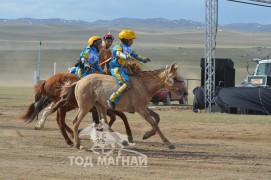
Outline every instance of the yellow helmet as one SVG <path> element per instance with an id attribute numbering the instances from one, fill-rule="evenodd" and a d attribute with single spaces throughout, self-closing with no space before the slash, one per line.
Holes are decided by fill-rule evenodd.
<path id="1" fill-rule="evenodd" d="M 89 46 L 92 46 L 94 41 L 99 40 L 97 39 L 102 39 L 98 36 L 93 36 L 89 38 L 88 43 Z"/>
<path id="2" fill-rule="evenodd" d="M 122 30 L 119 34 L 119 39 L 124 39 L 131 40 L 136 38 L 136 35 L 134 31 L 133 30 L 125 29 L 126 30 Z"/>

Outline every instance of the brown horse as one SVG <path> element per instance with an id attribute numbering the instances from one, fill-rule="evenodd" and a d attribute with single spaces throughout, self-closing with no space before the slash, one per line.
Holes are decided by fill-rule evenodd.
<path id="1" fill-rule="evenodd" d="M 33 121 L 37 116 L 39 112 L 52 102 L 54 103 L 60 100 L 60 88 L 64 83 L 68 81 L 70 82 L 74 82 L 78 80 L 75 74 L 64 73 L 60 73 L 55 75 L 44 81 L 39 82 L 35 87 L 35 102 L 29 105 L 29 107 L 21 118 L 29 122 Z M 62 107 L 58 109 L 56 121 L 67 144 L 69 145 L 73 145 L 73 143 L 68 136 L 67 131 L 73 138 L 73 132 L 70 128 L 65 121 L 66 112 L 77 108 L 77 103 L 75 99 L 74 94 L 71 99 L 67 105 Z M 129 142 L 133 142 L 133 139 L 130 127 L 126 117 L 124 113 L 117 111 L 108 111 L 107 114 L 111 119 L 109 125 L 112 125 L 116 119 L 116 115 L 120 117 L 123 121 L 125 126 Z M 48 110 L 50 110 L 50 107 L 45 109 L 43 116 L 41 120 L 42 122 L 38 124 L 40 126 L 36 126 L 36 129 L 42 128 L 48 115 Z M 94 121 L 99 121 L 99 119 L 96 108 L 94 108 L 89 111 L 92 112 Z"/>
<path id="2" fill-rule="evenodd" d="M 152 126 L 152 130 L 148 131 L 144 134 L 143 139 L 146 139 L 152 136 L 157 132 L 165 144 L 170 148 L 174 148 L 174 144 L 173 146 L 162 133 L 158 125 L 160 120 L 159 115 L 150 109 L 148 107 L 149 102 L 155 92 L 162 87 L 166 87 L 176 93 L 182 92 L 184 96 L 187 95 L 187 89 L 183 80 L 177 72 L 179 66 L 174 63 L 168 68 L 151 71 L 143 71 L 140 76 L 132 76 L 131 80 L 133 87 L 123 94 L 120 100 L 116 106 L 116 109 L 120 111 L 131 112 L 137 112 Z M 79 108 L 77 113 L 73 121 L 74 127 L 73 129 L 76 148 L 80 148 L 80 140 L 78 136 L 78 128 L 82 120 L 89 111 L 91 109 L 95 106 L 106 122 L 106 113 L 108 108 L 107 101 L 111 94 L 116 91 L 119 87 L 113 77 L 103 75 L 91 74 L 88 78 L 84 78 L 68 86 L 63 86 L 62 91 L 61 99 L 52 109 L 52 113 L 60 107 L 66 101 L 75 93 L 76 100 Z"/>

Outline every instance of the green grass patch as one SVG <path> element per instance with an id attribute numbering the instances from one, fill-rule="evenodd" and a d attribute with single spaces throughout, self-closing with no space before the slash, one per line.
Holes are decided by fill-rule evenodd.
<path id="1" fill-rule="evenodd" d="M 202 113 L 194 113 L 191 108 L 189 109 L 185 109 L 181 110 L 177 108 L 175 110 L 174 108 L 179 106 L 156 106 L 151 108 L 160 115 L 161 122 L 181 124 L 186 123 L 206 123 L 233 124 L 246 124 L 267 125 L 271 124 L 271 115 L 246 115 L 234 114 L 206 113 L 203 110 Z M 0 102 L 2 106 L 27 106 L 34 100 L 33 88 L 25 87 L 0 87 Z M 146 123 L 141 116 L 137 113 L 132 114 L 130 113 L 125 113 L 130 121 L 144 121 L 141 123 Z M 73 118 L 76 111 L 74 111 L 68 116 Z"/>
<path id="2" fill-rule="evenodd" d="M 195 113 L 191 110 L 193 109 L 187 110 L 178 110 L 170 109 L 170 107 L 163 106 L 159 106 L 152 109 L 160 115 L 161 122 L 174 123 L 178 124 L 189 123 L 203 123 L 210 124 L 208 123 L 221 124 L 245 124 L 266 125 L 270 125 L 271 123 L 271 116 L 269 115 L 250 115 L 232 114 L 210 113 L 205 113 L 205 111 L 202 111 L 202 113 Z M 127 116 L 129 120 L 143 120 L 143 118 L 138 114 L 137 113 L 133 114 L 126 113 Z"/>

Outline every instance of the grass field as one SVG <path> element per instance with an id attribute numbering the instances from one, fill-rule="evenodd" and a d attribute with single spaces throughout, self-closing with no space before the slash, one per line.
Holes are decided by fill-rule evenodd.
<path id="1" fill-rule="evenodd" d="M 41 79 L 46 79 L 53 74 L 53 63 L 57 62 L 57 72 L 66 72 L 69 67 L 73 66 L 80 53 L 82 48 L 84 48 L 86 39 L 92 34 L 96 34 L 102 36 L 107 30 L 87 27 L 61 26 L 45 25 L 35 25 L 31 26 L 27 25 L 0 24 L 0 64 L 0 86 L 32 86 L 34 82 L 34 72 L 38 66 L 38 57 L 39 41 L 42 41 L 42 50 Z M 163 67 L 167 64 L 174 62 L 182 64 L 181 71 L 182 76 L 187 79 L 200 79 L 200 59 L 204 57 L 205 49 L 205 38 L 203 29 L 179 30 L 162 30 L 156 29 L 147 31 L 137 31 L 137 38 L 134 44 L 134 49 L 140 54 L 150 57 L 153 61 L 150 63 L 146 64 L 146 68 L 155 69 Z M 271 35 L 267 33 L 245 33 L 228 30 L 218 31 L 217 40 L 216 58 L 229 58 L 233 60 L 235 64 L 236 74 L 236 85 L 240 84 L 245 78 L 247 74 L 245 69 L 246 61 L 258 57 L 266 57 L 270 52 L 269 45 Z M 197 82 L 192 82 L 189 91 L 200 84 Z M 117 36 L 119 29 L 111 29 L 113 35 Z M 259 50 L 255 47 L 264 47 Z M 115 44 L 119 41 L 116 39 Z"/>
<path id="2" fill-rule="evenodd" d="M 200 85 L 201 72 L 200 61 L 204 53 L 204 48 L 175 48 L 151 49 L 148 48 L 144 49 L 135 49 L 141 54 L 152 58 L 152 62 L 144 65 L 147 67 L 144 69 L 159 69 L 173 62 L 181 63 L 180 74 L 186 79 L 199 79 L 197 80 L 189 80 L 189 91 L 192 95 L 192 90 L 196 87 Z M 34 71 L 36 71 L 38 66 L 38 50 L 19 50 L 15 51 L 9 50 L 0 50 L 0 60 L 1 64 L 0 69 L 0 86 L 17 86 L 21 87 L 28 86 L 33 86 L 34 82 Z M 57 65 L 56 69 L 58 72 L 68 72 L 68 68 L 73 66 L 81 50 L 79 49 L 46 49 L 42 51 L 41 79 L 46 79 L 53 75 L 53 65 L 55 61 Z M 241 84 L 246 77 L 247 74 L 245 66 L 248 59 L 252 59 L 254 57 L 260 57 L 261 54 L 268 54 L 268 49 L 265 49 L 260 52 L 255 48 L 243 49 L 218 48 L 216 51 L 216 58 L 230 58 L 234 61 L 236 73 L 235 76 L 235 81 L 236 85 Z M 253 71 L 255 64 L 252 63 L 250 68 L 251 72 Z"/>
<path id="3" fill-rule="evenodd" d="M 160 113 L 161 119 L 166 119 L 166 121 L 174 123 L 176 121 L 183 123 L 197 123 L 201 122 L 206 123 L 212 123 L 235 124 L 240 124 L 244 123 L 249 124 L 256 124 L 271 125 L 271 116 L 257 115 L 244 115 L 224 114 L 222 117 L 220 113 L 209 115 L 211 114 L 199 113 L 201 114 L 186 112 L 185 108 L 174 106 L 154 106 L 153 109 L 160 111 L 165 113 Z M 24 106 L 29 105 L 33 100 L 34 96 L 33 92 L 33 88 L 29 87 L 0 87 L 0 104 L 10 107 L 15 106 L 13 107 Z M 128 119 L 141 119 L 140 115 L 136 114 L 131 114 L 127 113 Z M 179 116 L 180 112 L 179 110 L 184 110 L 184 113 L 182 113 L 182 118 L 175 119 Z M 192 96 L 190 101 L 192 104 Z M 72 115 L 69 119 L 72 119 Z M 167 112 L 172 112 L 168 114 Z M 151 102 L 150 105 L 151 107 Z"/>
<path id="4" fill-rule="evenodd" d="M 38 69 L 39 45 L 39 41 L 42 41 L 41 62 L 41 79 L 46 79 L 52 76 L 54 61 L 57 65 L 57 73 L 62 72 L 68 72 L 68 68 L 73 66 L 85 44 L 86 39 L 92 34 L 96 34 L 101 35 L 107 32 L 103 29 L 92 28 L 84 27 L 45 25 L 32 25 L 0 24 L 0 44 L 0 86 L 7 86 L 28 87 L 34 85 L 34 71 Z M 195 87 L 200 85 L 201 72 L 200 59 L 204 57 L 205 49 L 204 29 L 178 30 L 174 29 L 170 30 L 162 30 L 156 29 L 147 31 L 137 31 L 137 38 L 134 44 L 134 49 L 140 54 L 151 58 L 152 62 L 145 65 L 146 69 L 156 69 L 161 68 L 170 63 L 176 62 L 181 64 L 180 74 L 186 79 L 199 79 L 189 81 L 189 89 L 190 95 Z M 234 61 L 235 73 L 235 81 L 236 85 L 241 84 L 247 75 L 245 67 L 247 61 L 257 57 L 266 57 L 270 52 L 269 45 L 271 35 L 267 33 L 245 33 L 228 30 L 218 31 L 217 39 L 216 58 L 229 58 Z M 120 29 L 112 29 L 111 33 L 116 36 Z M 252 64 L 250 69 L 252 73 L 254 68 L 254 64 Z M 259 49 L 255 47 L 264 47 Z M 115 44 L 119 41 L 116 39 Z"/>

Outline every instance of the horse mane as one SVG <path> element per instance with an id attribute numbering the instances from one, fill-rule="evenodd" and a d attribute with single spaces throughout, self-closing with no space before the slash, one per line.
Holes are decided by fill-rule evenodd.
<path id="1" fill-rule="evenodd" d="M 153 76 L 158 76 L 163 70 L 164 72 L 164 68 L 162 68 L 160 69 L 147 71 L 143 71 L 140 73 L 140 77 L 147 78 L 148 77 L 153 78 Z"/>

